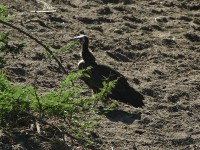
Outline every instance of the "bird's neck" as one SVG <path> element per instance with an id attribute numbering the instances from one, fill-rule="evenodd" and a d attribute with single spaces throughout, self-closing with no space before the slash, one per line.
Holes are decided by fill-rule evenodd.
<path id="1" fill-rule="evenodd" d="M 86 41 L 82 46 L 82 52 L 90 52 L 88 48 L 88 43 Z"/>
<path id="2" fill-rule="evenodd" d="M 81 54 L 84 61 L 88 63 L 92 63 L 95 62 L 95 58 L 91 51 L 88 49 L 88 43 L 84 43 L 82 46 L 82 50 Z"/>

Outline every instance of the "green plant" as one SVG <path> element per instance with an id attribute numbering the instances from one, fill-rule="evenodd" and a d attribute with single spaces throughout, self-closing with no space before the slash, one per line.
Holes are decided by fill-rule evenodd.
<path id="1" fill-rule="evenodd" d="M 29 108 L 31 103 L 34 98 L 33 92 L 33 88 L 31 87 L 27 87 L 23 86 L 21 87 L 14 85 L 9 81 L 8 81 L 5 76 L 1 71 L 0 73 L 0 113 L 1 121 L 10 120 L 16 119 L 18 115 Z"/>
<path id="2" fill-rule="evenodd" d="M 44 116 L 51 116 L 63 119 L 65 121 L 66 125 L 67 132 L 71 134 L 77 138 L 82 140 L 82 139 L 86 140 L 88 145 L 89 140 L 86 133 L 87 133 L 92 130 L 95 125 L 99 123 L 96 121 L 98 117 L 91 117 L 91 115 L 94 110 L 92 106 L 95 101 L 103 99 L 110 93 L 115 84 L 114 82 L 104 83 L 103 82 L 104 87 L 102 88 L 100 93 L 94 95 L 93 97 L 89 96 L 84 96 L 80 94 L 83 92 L 82 86 L 81 88 L 80 85 L 72 85 L 73 82 L 78 79 L 84 76 L 90 77 L 89 76 L 86 72 L 91 68 L 86 69 L 88 70 L 83 70 L 76 72 L 78 73 L 69 74 L 63 82 L 61 82 L 60 87 L 57 91 L 44 93 L 39 98 L 39 104 L 37 99 L 34 104 L 34 109 L 37 109 L 38 112 L 40 108 L 41 109 Z"/>
<path id="3" fill-rule="evenodd" d="M 8 10 L 6 6 L 5 8 L 5 6 L 0 4 L 0 20 L 7 21 L 9 16 L 8 15 Z"/>
<path id="4" fill-rule="evenodd" d="M 73 50 L 78 44 L 78 42 L 76 41 L 72 42 L 70 42 L 65 46 L 61 48 L 61 51 L 67 52 L 66 51 L 71 53 Z"/>
<path id="5" fill-rule="evenodd" d="M 71 85 L 74 81 L 84 76 L 89 77 L 85 70 L 81 70 L 76 73 L 69 74 L 63 82 L 61 82 L 60 87 L 55 91 L 38 94 L 38 92 L 34 87 L 18 86 L 14 85 L 6 79 L 5 75 L 1 71 L 0 76 L 0 110 L 1 124 L 9 124 L 4 122 L 11 122 L 10 124 L 12 127 L 12 122 L 18 120 L 25 112 L 40 114 L 40 119 L 54 117 L 52 118 L 62 119 L 64 123 L 64 127 L 62 131 L 71 135 L 77 139 L 77 140 L 84 141 L 84 144 L 88 145 L 92 144 L 90 138 L 87 136 L 89 132 L 93 130 L 95 125 L 97 125 L 99 117 L 97 115 L 93 116 L 94 109 L 92 106 L 94 102 L 100 99 L 104 99 L 111 91 L 114 86 L 114 82 L 104 83 L 104 87 L 102 88 L 100 93 L 96 94 L 92 97 L 92 96 L 82 96 L 83 89 L 78 85 Z"/>
<path id="6" fill-rule="evenodd" d="M 63 54 L 61 53 L 66 53 L 67 52 L 72 53 L 72 52 L 78 44 L 78 42 L 76 41 L 72 42 L 66 43 L 68 44 L 64 46 L 57 50 L 53 51 L 53 54 L 56 56 Z M 46 56 L 49 58 L 53 57 L 50 55 L 52 54 L 47 53 Z"/>
<path id="7" fill-rule="evenodd" d="M 60 87 L 54 91 L 49 92 L 41 93 L 34 87 L 28 86 L 21 86 L 15 85 L 9 81 L 8 81 L 3 72 L 0 72 L 0 127 L 4 129 L 8 128 L 12 129 L 13 126 L 18 125 L 18 121 L 25 117 L 26 123 L 40 121 L 41 124 L 44 123 L 46 118 L 51 118 L 55 119 L 62 120 L 63 125 L 57 125 L 60 127 L 55 127 L 60 132 L 65 135 L 82 142 L 86 147 L 92 144 L 91 140 L 88 134 L 98 123 L 99 116 L 94 115 L 94 108 L 92 106 L 95 101 L 103 99 L 110 93 L 115 84 L 115 81 L 107 83 L 105 82 L 102 84 L 104 85 L 100 92 L 92 97 L 90 96 L 83 96 L 83 89 L 78 85 L 74 84 L 74 81 L 82 77 L 90 77 L 87 73 L 89 69 L 78 71 L 77 73 L 69 74 L 63 82 L 61 82 Z M 24 46 L 24 42 L 10 47 L 9 41 L 9 33 L 0 33 L 0 54 L 4 56 L 0 58 L 0 67 L 2 67 L 4 62 L 4 58 L 5 54 L 9 53 L 14 54 L 19 53 Z M 43 44 L 41 43 L 35 38 L 17 28 L 12 25 L 3 23 L 25 34 L 34 40 L 45 48 L 49 53 L 58 63 L 59 67 L 63 67 L 54 55 L 54 53 Z M 8 18 L 8 12 L 5 6 L 0 5 L 0 20 L 6 21 Z M 65 48 L 61 49 L 67 51 L 71 52 L 77 43 L 75 42 L 73 43 L 69 43 Z"/>

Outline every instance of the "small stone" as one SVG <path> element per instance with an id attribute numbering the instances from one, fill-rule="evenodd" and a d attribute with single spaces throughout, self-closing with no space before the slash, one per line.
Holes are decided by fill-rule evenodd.
<path id="1" fill-rule="evenodd" d="M 115 29 L 114 32 L 115 33 L 121 34 L 123 31 L 120 29 Z"/>

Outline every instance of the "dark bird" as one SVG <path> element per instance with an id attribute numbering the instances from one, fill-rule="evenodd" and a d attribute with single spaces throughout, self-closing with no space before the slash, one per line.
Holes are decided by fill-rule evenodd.
<path id="1" fill-rule="evenodd" d="M 144 98 L 139 92 L 134 89 L 128 84 L 127 80 L 122 74 L 106 65 L 98 64 L 97 64 L 94 56 L 90 50 L 88 49 L 89 41 L 88 37 L 85 35 L 81 35 L 70 39 L 70 41 L 74 41 L 78 40 L 80 42 L 81 46 L 81 55 L 82 59 L 78 64 L 78 70 L 85 69 L 88 67 L 92 67 L 91 68 L 87 73 L 91 76 L 89 77 L 83 77 L 82 80 L 92 89 L 94 93 L 98 93 L 103 86 L 103 81 L 112 81 L 116 80 L 116 83 L 115 87 L 111 90 L 111 94 L 108 95 L 108 98 L 114 99 L 131 105 L 135 107 L 140 107 L 145 106 L 143 102 Z"/>

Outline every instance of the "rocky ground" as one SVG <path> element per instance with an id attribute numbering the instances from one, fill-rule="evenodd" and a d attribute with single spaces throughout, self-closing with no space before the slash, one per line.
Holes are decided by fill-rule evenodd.
<path id="1" fill-rule="evenodd" d="M 200 52 L 200 5 L 199 0 L 116 0 L 71 0 L 67 1 L 61 0 L 53 0 L 52 2 L 41 0 L 1 0 L 1 4 L 6 5 L 13 16 L 11 23 L 33 35 L 55 50 L 65 46 L 69 38 L 81 34 L 85 34 L 89 36 L 90 40 L 90 46 L 98 62 L 114 68 L 123 74 L 128 80 L 131 85 L 145 96 L 145 107 L 140 109 L 129 106 L 119 103 L 118 109 L 108 113 L 101 120 L 99 126 L 95 128 L 95 132 L 98 136 L 99 143 L 96 149 L 115 150 L 141 150 L 148 149 L 152 150 L 161 149 L 165 150 L 178 149 L 196 150 L 200 149 Z M 26 46 L 21 54 L 16 56 L 6 55 L 7 65 L 4 67 L 10 80 L 18 84 L 26 84 L 30 85 L 35 84 L 42 91 L 54 90 L 60 82 L 64 79 L 65 75 L 59 71 L 58 66 L 52 59 L 46 58 L 44 49 L 36 43 L 22 34 L 8 27 L 0 25 L 0 32 L 10 32 L 10 42 L 13 43 L 25 42 Z M 70 149 L 62 145 L 58 142 L 51 142 L 44 139 L 38 139 L 40 143 L 38 147 L 34 147 L 30 141 L 25 144 L 19 140 L 12 141 L 7 138 L 7 140 L 1 140 L 2 149 L 10 149 L 10 145 L 14 149 Z M 72 52 L 67 52 L 59 56 L 59 58 L 68 71 L 72 72 L 77 70 L 77 64 L 79 60 L 78 48 Z M 43 10 L 56 10 L 56 12 L 51 12 L 47 13 L 41 12 L 36 13 L 30 11 L 40 11 Z M 79 146 L 75 146 L 71 149 L 85 149 Z M 1 130 L 0 135 L 5 136 Z"/>

